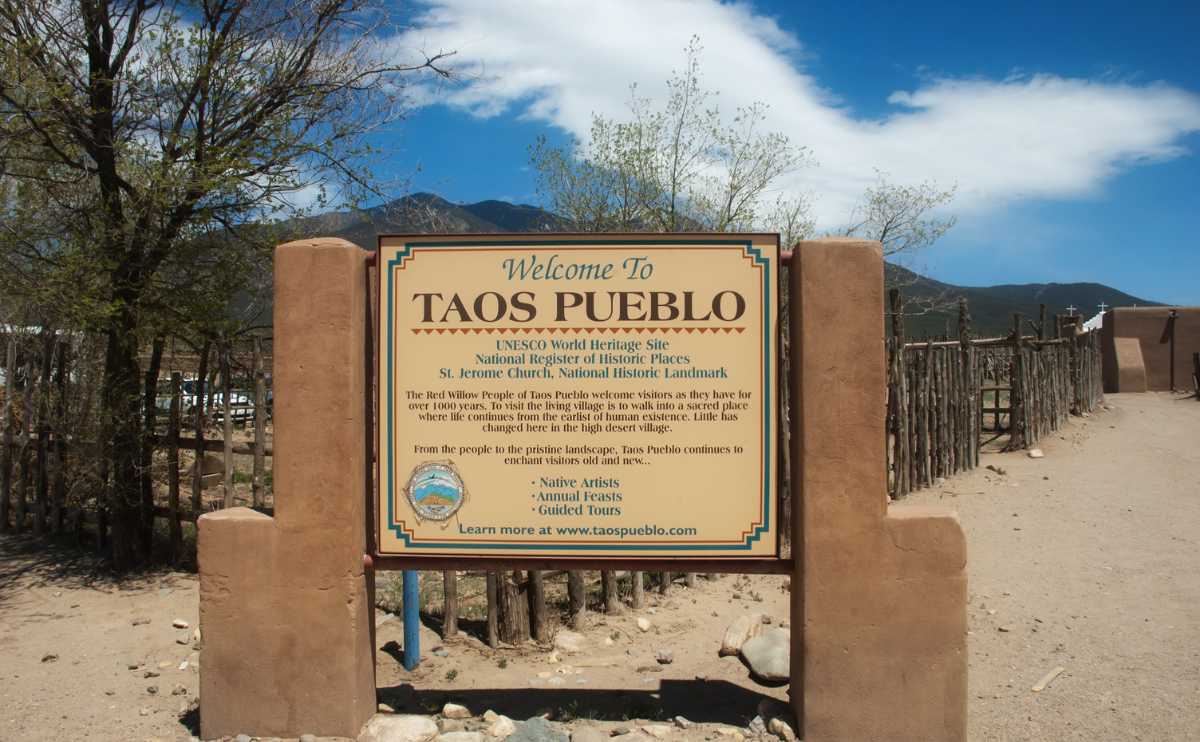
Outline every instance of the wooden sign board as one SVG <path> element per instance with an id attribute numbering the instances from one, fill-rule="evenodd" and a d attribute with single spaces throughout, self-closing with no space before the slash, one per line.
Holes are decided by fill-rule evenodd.
<path id="1" fill-rule="evenodd" d="M 739 560 L 778 557 L 778 234 L 590 235 L 528 235 L 381 236 L 378 260 L 378 487 L 376 552 L 379 557 L 650 559 Z"/>

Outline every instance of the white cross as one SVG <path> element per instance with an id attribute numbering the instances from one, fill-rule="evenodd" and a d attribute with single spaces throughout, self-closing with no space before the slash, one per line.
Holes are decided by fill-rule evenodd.
<path id="1" fill-rule="evenodd" d="M 1101 302 L 1098 306 L 1100 310 L 1102 314 L 1108 307 L 1107 303 Z"/>
<path id="2" fill-rule="evenodd" d="M 1077 308 L 1072 304 L 1073 305 L 1070 305 L 1066 308 L 1069 314 L 1069 316 L 1074 316 L 1076 312 Z"/>

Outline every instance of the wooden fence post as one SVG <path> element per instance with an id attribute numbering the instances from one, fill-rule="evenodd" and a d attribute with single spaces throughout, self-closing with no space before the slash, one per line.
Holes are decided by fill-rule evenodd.
<path id="1" fill-rule="evenodd" d="M 546 609 L 543 573 L 539 570 L 528 570 L 528 591 L 531 636 L 538 641 L 543 642 L 549 639 L 549 628 Z"/>
<path id="2" fill-rule="evenodd" d="M 453 639 L 458 633 L 458 624 L 457 573 L 453 570 L 444 570 L 443 575 L 443 591 L 444 599 L 443 622 L 443 640 Z"/>
<path id="3" fill-rule="evenodd" d="M 38 388 L 36 438 L 35 493 L 34 534 L 40 536 L 46 534 L 49 511 L 49 476 L 48 462 L 50 427 L 48 422 L 49 406 L 49 392 L 52 369 L 55 335 L 54 331 L 43 331 Z"/>
<path id="4" fill-rule="evenodd" d="M 579 570 L 569 570 L 567 574 L 570 623 L 571 627 L 576 630 L 581 630 L 585 627 L 586 601 L 586 587 L 583 572 Z"/>
<path id="5" fill-rule="evenodd" d="M 56 392 L 54 419 L 54 440 L 52 448 L 52 469 L 53 473 L 51 527 L 53 533 L 61 535 L 65 530 L 66 494 L 66 446 L 67 424 L 67 366 L 69 362 L 69 336 L 64 336 L 56 345 L 56 359 L 54 381 Z"/>
<path id="6" fill-rule="evenodd" d="M 168 450 L 167 455 L 169 530 L 171 562 L 178 562 L 182 555 L 182 537 L 179 508 L 180 488 L 179 455 L 179 438 L 181 419 L 181 398 L 182 378 L 180 372 L 174 371 L 171 375 L 171 394 L 168 425 Z"/>
<path id="7" fill-rule="evenodd" d="M 1021 450 L 1026 444 L 1027 422 L 1026 418 L 1025 369 L 1022 346 L 1022 313 L 1013 313 L 1013 352 L 1010 369 L 1010 437 L 1007 450 Z"/>
<path id="8" fill-rule="evenodd" d="M 5 381 L 3 413 L 0 424 L 3 428 L 3 448 L 0 452 L 0 532 L 7 532 L 10 528 L 10 499 L 12 479 L 13 428 L 14 424 L 13 407 L 13 398 L 15 387 L 16 363 L 16 340 L 10 336 L 7 345 L 7 355 L 5 369 L 6 376 Z"/>
<path id="9" fill-rule="evenodd" d="M 605 613 L 609 615 L 615 615 L 622 612 L 622 608 L 619 597 L 618 584 L 615 571 L 610 570 L 601 571 L 601 577 L 603 601 L 605 608 Z"/>
<path id="10" fill-rule="evenodd" d="M 29 502 L 30 470 L 30 439 L 32 434 L 34 367 L 31 359 L 27 359 L 25 366 L 25 387 L 23 397 L 22 424 L 18 463 L 19 474 L 15 515 L 15 531 L 24 532 Z"/>
<path id="11" fill-rule="evenodd" d="M 490 648 L 497 648 L 499 644 L 498 615 L 499 609 L 498 586 L 499 573 L 494 570 L 488 570 L 486 576 L 486 596 L 487 604 L 486 627 L 486 642 Z"/>
<path id="12" fill-rule="evenodd" d="M 265 444 L 266 406 L 266 398 L 265 375 L 263 362 L 262 339 L 256 335 L 253 340 L 253 369 L 255 388 L 254 415 L 254 446 L 252 488 L 252 504 L 255 509 L 262 509 L 265 504 L 265 489 L 264 485 L 265 465 Z"/>
<path id="13" fill-rule="evenodd" d="M 631 604 L 634 609 L 640 609 L 644 607 L 644 573 L 641 571 L 630 571 L 632 593 Z"/>
<path id="14" fill-rule="evenodd" d="M 230 344 L 226 341 L 220 345 L 220 371 L 223 389 L 223 499 L 223 507 L 231 509 L 234 505 L 233 474 L 234 466 L 232 449 L 233 445 L 232 434 L 232 394 L 230 352 Z"/>
<path id="15" fill-rule="evenodd" d="M 191 502 L 192 517 L 198 517 L 204 511 L 202 502 L 205 416 L 207 412 L 205 392 L 208 364 L 212 344 L 211 340 L 205 340 L 201 350 L 194 388 L 193 408 L 195 412 L 194 429 L 195 434 Z"/>

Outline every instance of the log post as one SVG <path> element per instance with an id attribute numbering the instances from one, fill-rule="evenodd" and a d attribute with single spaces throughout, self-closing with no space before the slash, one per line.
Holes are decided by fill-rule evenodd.
<path id="1" fill-rule="evenodd" d="M 605 613 L 609 615 L 616 615 L 622 612 L 622 607 L 619 596 L 618 584 L 616 573 L 611 570 L 601 571 L 602 592 L 605 609 Z"/>
<path id="2" fill-rule="evenodd" d="M 234 474 L 232 415 L 232 394 L 230 352 L 230 346 L 227 340 L 220 345 L 220 373 L 222 381 L 223 395 L 223 484 L 224 508 L 230 508 L 234 506 L 233 472 Z"/>
<path id="3" fill-rule="evenodd" d="M 582 630 L 586 623 L 586 585 L 582 570 L 569 570 L 567 574 L 570 623 L 571 627 L 576 630 Z"/>
<path id="4" fill-rule="evenodd" d="M 637 609 L 643 608 L 645 603 L 644 594 L 644 573 L 641 571 L 630 571 L 632 595 L 631 593 L 631 602 L 632 608 Z"/>
<path id="5" fill-rule="evenodd" d="M 444 570 L 443 574 L 443 594 L 444 598 L 443 621 L 443 640 L 450 640 L 457 636 L 458 630 L 457 572 L 453 570 Z"/>
<path id="6" fill-rule="evenodd" d="M 167 441 L 168 445 L 167 456 L 168 491 L 168 521 L 171 561 L 176 564 L 183 556 L 182 537 L 179 508 L 180 486 L 179 438 L 181 421 L 181 396 L 182 378 L 180 372 L 174 371 L 171 375 L 171 394 L 168 423 Z"/>
<path id="7" fill-rule="evenodd" d="M 253 369 L 255 388 L 254 415 L 254 446 L 252 488 L 252 506 L 260 511 L 265 505 L 265 450 L 266 444 L 265 433 L 267 404 L 262 342 L 261 337 L 255 336 L 253 340 Z"/>
<path id="8" fill-rule="evenodd" d="M 499 633 L 498 622 L 499 604 L 498 589 L 499 573 L 493 570 L 488 570 L 486 576 L 486 595 L 487 607 L 486 630 L 486 642 L 488 646 L 494 649 L 499 647 Z"/>
<path id="9" fill-rule="evenodd" d="M 10 528 L 10 516 L 13 454 L 14 444 L 14 429 L 13 398 L 15 391 L 16 359 L 16 340 L 10 336 L 7 343 L 7 352 L 5 370 L 5 381 L 3 411 L 0 421 L 3 431 L 3 447 L 0 451 L 0 532 L 7 532 Z"/>
<path id="10" fill-rule="evenodd" d="M 191 509 L 194 514 L 200 514 L 203 509 L 202 501 L 205 419 L 207 412 L 205 392 L 209 359 L 212 343 L 206 339 L 201 348 L 192 402 L 195 415 L 194 424 L 194 459 L 192 480 Z"/>
<path id="11" fill-rule="evenodd" d="M 544 578 L 541 570 L 529 570 L 528 575 L 528 589 L 530 628 L 532 637 L 541 643 L 549 640 L 549 626 L 547 617 L 544 588 Z"/>

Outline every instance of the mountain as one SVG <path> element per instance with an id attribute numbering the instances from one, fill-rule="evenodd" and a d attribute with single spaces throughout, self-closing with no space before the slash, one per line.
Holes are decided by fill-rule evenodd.
<path id="1" fill-rule="evenodd" d="M 899 287 L 905 299 L 906 333 L 910 339 L 957 333 L 957 299 L 966 297 L 974 336 L 999 336 L 1011 330 L 1012 312 L 1019 312 L 1036 322 L 1041 304 L 1046 304 L 1047 318 L 1066 313 L 1069 305 L 1086 318 L 1096 313 L 1101 302 L 1108 306 L 1156 306 L 1160 304 L 1133 296 L 1100 283 L 1011 284 L 979 287 L 961 286 L 940 282 L 889 262 L 885 270 L 889 286 Z M 379 234 L 544 232 L 568 230 L 568 221 L 536 206 L 489 200 L 468 204 L 455 204 L 432 193 L 417 193 L 365 210 L 333 212 L 292 222 L 287 228 L 298 238 L 321 236 L 340 237 L 373 251 Z"/>

